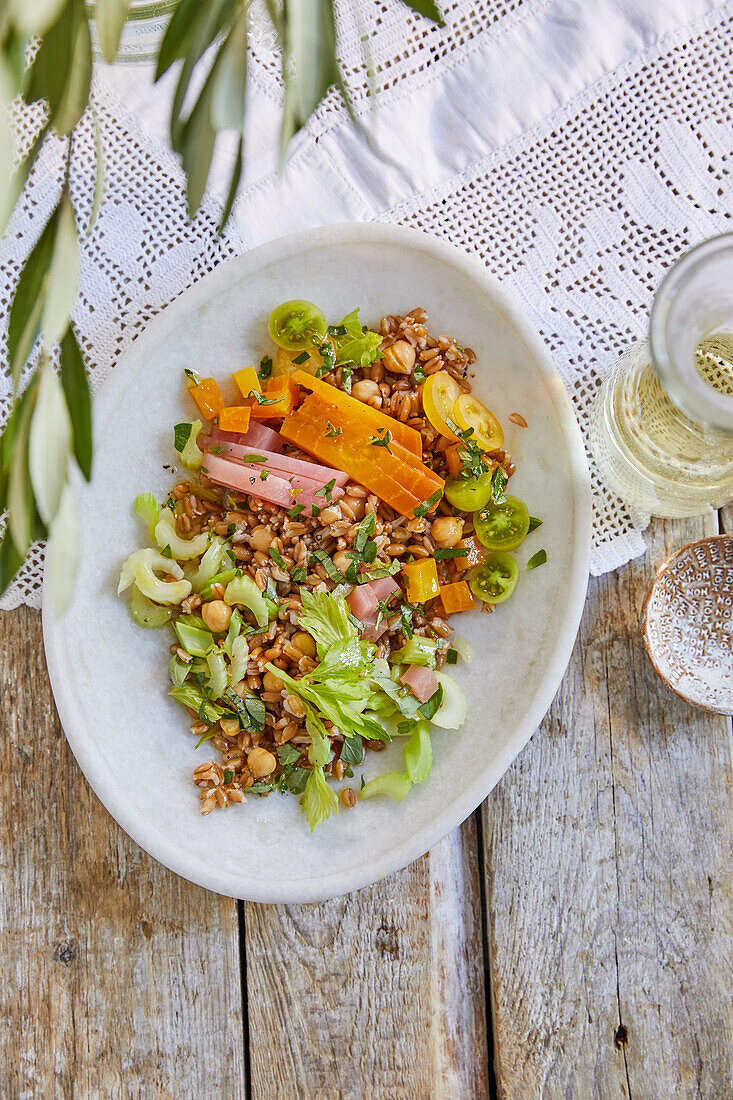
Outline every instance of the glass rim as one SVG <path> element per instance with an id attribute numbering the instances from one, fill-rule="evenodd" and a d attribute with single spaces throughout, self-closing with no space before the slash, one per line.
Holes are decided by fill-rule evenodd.
<path id="1" fill-rule="evenodd" d="M 661 380 L 670 397 L 687 413 L 721 431 L 733 432 L 733 396 L 721 393 L 705 382 L 696 369 L 686 369 L 670 352 L 666 333 L 670 305 L 680 290 L 680 284 L 703 266 L 712 256 L 728 250 L 733 254 L 733 231 L 707 239 L 691 247 L 666 272 L 654 296 L 650 314 L 649 339 L 651 354 Z"/>

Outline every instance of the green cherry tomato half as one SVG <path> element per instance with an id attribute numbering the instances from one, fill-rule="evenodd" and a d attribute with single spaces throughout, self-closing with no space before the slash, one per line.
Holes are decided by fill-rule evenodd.
<path id="1" fill-rule="evenodd" d="M 281 304 L 275 308 L 270 316 L 268 328 L 271 338 L 277 346 L 287 351 L 301 351 L 323 341 L 327 332 L 327 321 L 320 309 L 312 303 L 304 300 L 292 300 Z"/>
<path id="2" fill-rule="evenodd" d="M 527 507 L 522 500 L 514 496 L 507 496 L 501 504 L 490 502 L 474 515 L 474 529 L 479 540 L 486 549 L 513 551 L 521 544 L 529 530 L 529 515 Z"/>
<path id="3" fill-rule="evenodd" d="M 496 551 L 488 554 L 483 565 L 478 568 L 470 578 L 469 585 L 474 596 L 486 603 L 497 604 L 506 601 L 512 594 L 517 583 L 518 575 L 518 566 L 516 560 L 508 553 Z"/>
<path id="4" fill-rule="evenodd" d="M 461 511 L 468 512 L 482 509 L 490 501 L 492 489 L 491 483 L 492 473 L 488 471 L 478 477 L 463 478 L 459 476 L 448 478 L 445 484 L 445 496 L 451 505 Z"/>

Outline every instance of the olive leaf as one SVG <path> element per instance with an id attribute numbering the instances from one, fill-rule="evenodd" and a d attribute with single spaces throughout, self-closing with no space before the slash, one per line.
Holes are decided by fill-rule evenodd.
<path id="1" fill-rule="evenodd" d="M 446 25 L 441 12 L 434 0 L 402 0 L 405 4 L 417 13 L 428 18 L 442 27 Z"/>
<path id="2" fill-rule="evenodd" d="M 23 403 L 17 423 L 11 463 L 8 476 L 7 493 L 8 523 L 9 532 L 18 553 L 25 557 L 32 540 L 35 512 L 35 508 L 29 470 L 28 447 L 29 433 L 33 404 L 32 396 Z"/>
<path id="3" fill-rule="evenodd" d="M 281 151 L 283 155 L 290 139 L 307 121 L 333 84 L 341 81 L 336 54 L 336 34 L 332 0 L 284 0 L 281 19 L 282 47 L 282 68 L 285 87 L 281 136 Z"/>
<path id="4" fill-rule="evenodd" d="M 101 128 L 96 111 L 92 107 L 95 145 L 95 180 L 92 201 L 86 233 L 87 237 L 91 234 L 97 219 L 103 201 L 105 184 L 105 163 L 103 143 Z"/>
<path id="5" fill-rule="evenodd" d="M 13 381 L 16 385 L 23 366 L 28 358 L 39 331 L 41 314 L 44 302 L 47 279 L 53 256 L 55 232 L 61 207 L 57 206 L 51 216 L 29 256 L 21 273 L 10 308 L 8 326 L 8 355 Z"/>
<path id="6" fill-rule="evenodd" d="M 28 102 L 47 101 L 49 109 L 49 123 L 61 134 L 69 133 L 81 116 L 88 104 L 92 71 L 91 41 L 84 0 L 68 0 L 56 21 L 45 34 L 29 70 L 25 95 Z"/>
<path id="7" fill-rule="evenodd" d="M 59 506 L 66 479 L 72 443 L 72 426 L 61 383 L 50 361 L 47 357 L 41 364 L 37 398 L 30 424 L 28 455 L 30 479 L 38 511 L 46 525 L 50 525 Z"/>
<path id="8" fill-rule="evenodd" d="M 10 535 L 9 529 L 6 529 L 4 536 L 0 541 L 0 596 L 4 593 L 16 574 L 23 561 L 23 557 L 17 551 Z"/>
<path id="9" fill-rule="evenodd" d="M 92 458 L 93 454 L 92 433 L 91 400 L 88 378 L 83 357 L 77 341 L 73 326 L 70 324 L 61 343 L 60 354 L 60 377 L 73 428 L 74 453 L 78 464 L 87 480 L 91 478 Z"/>
<path id="10" fill-rule="evenodd" d="M 62 338 L 69 324 L 69 316 L 76 297 L 79 271 L 79 248 L 73 211 L 69 191 L 64 189 L 56 224 L 52 255 L 47 277 L 40 326 L 45 347 L 48 351 Z"/>
<path id="11" fill-rule="evenodd" d="M 61 615 L 68 605 L 73 590 L 79 558 L 79 535 L 77 519 L 70 487 L 65 484 L 57 511 L 49 532 L 48 547 L 49 562 L 48 569 L 52 604 L 57 617 Z"/>
<path id="12" fill-rule="evenodd" d="M 111 65 L 114 61 L 118 51 L 121 33 L 127 17 L 129 0 L 96 0 L 94 10 L 94 16 L 99 42 L 106 61 Z"/>
<path id="13" fill-rule="evenodd" d="M 19 434 L 19 429 L 23 418 L 25 407 L 34 401 L 39 376 L 36 372 L 23 393 L 15 402 L 0 438 L 0 513 L 6 508 L 9 478 Z"/>
<path id="14" fill-rule="evenodd" d="M 12 19 L 16 29 L 22 33 L 43 36 L 58 19 L 67 0 L 16 0 L 11 0 L 10 6 Z"/>
<path id="15" fill-rule="evenodd" d="M 217 231 L 220 235 L 223 232 L 232 210 L 237 193 L 242 170 L 243 158 L 243 135 L 240 134 L 237 152 L 227 195 L 220 220 Z"/>
<path id="16" fill-rule="evenodd" d="M 211 121 L 215 130 L 236 129 L 241 131 L 244 125 L 247 72 L 247 41 L 249 10 L 245 5 L 237 17 L 221 48 L 221 54 L 218 61 L 211 102 Z"/>

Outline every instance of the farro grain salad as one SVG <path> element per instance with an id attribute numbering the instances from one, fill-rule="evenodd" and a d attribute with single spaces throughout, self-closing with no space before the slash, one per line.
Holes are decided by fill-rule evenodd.
<path id="1" fill-rule="evenodd" d="M 523 501 L 504 492 L 514 470 L 498 419 L 472 395 L 467 375 L 475 354 L 448 336 L 431 337 L 424 308 L 382 318 L 378 331 L 362 326 L 358 309 L 333 326 L 313 303 L 292 300 L 275 308 L 269 321 L 274 351 L 232 375 L 237 399 L 225 401 L 217 381 L 186 370 L 186 383 L 199 417 L 174 427 L 174 447 L 187 473 L 161 506 L 149 492 L 138 496 L 134 508 L 148 526 L 152 546 L 133 552 L 123 564 L 118 592 L 129 591 L 132 616 L 140 626 L 170 628 L 170 695 L 186 709 L 199 746 L 208 745 L 219 758 L 200 764 L 193 772 L 203 814 L 277 791 L 298 796 L 312 831 L 341 806 L 381 794 L 399 800 L 430 775 L 433 760 L 430 726 L 457 731 L 466 718 L 466 700 L 445 667 L 471 657 L 469 645 L 453 635 L 450 617 L 478 606 L 488 613 L 511 596 L 520 573 L 512 552 L 541 521 L 531 518 Z M 354 777 L 367 752 L 380 752 L 392 738 L 404 738 L 404 768 L 365 782 Z M 541 549 L 526 568 L 547 560 Z M 526 428 L 524 416 L 514 412 L 509 419 Z"/>

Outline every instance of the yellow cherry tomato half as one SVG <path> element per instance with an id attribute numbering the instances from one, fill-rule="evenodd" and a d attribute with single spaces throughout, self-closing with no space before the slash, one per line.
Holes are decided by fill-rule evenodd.
<path id="1" fill-rule="evenodd" d="M 456 399 L 451 418 L 463 431 L 473 428 L 473 434 L 469 437 L 484 451 L 496 451 L 502 447 L 504 440 L 504 434 L 500 423 L 491 411 L 471 394 L 462 394 Z"/>
<path id="2" fill-rule="evenodd" d="M 459 439 L 448 426 L 447 419 L 454 420 L 453 409 L 463 392 L 457 381 L 445 371 L 439 371 L 427 377 L 423 386 L 422 395 L 423 407 L 426 415 L 433 428 L 443 436 L 455 442 Z"/>

